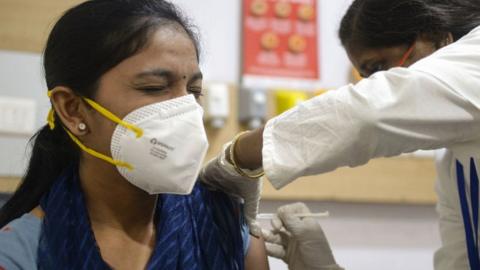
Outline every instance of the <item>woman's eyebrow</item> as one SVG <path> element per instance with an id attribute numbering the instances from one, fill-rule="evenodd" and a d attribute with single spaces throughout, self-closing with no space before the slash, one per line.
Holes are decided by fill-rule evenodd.
<path id="1" fill-rule="evenodd" d="M 146 71 L 136 74 L 135 78 L 141 78 L 154 76 L 155 77 L 171 78 L 174 77 L 173 72 L 163 69 L 156 69 L 152 70 Z"/>
<path id="2" fill-rule="evenodd" d="M 198 80 L 202 80 L 203 79 L 203 75 L 202 72 L 198 72 L 194 74 L 189 81 L 189 83 L 194 82 Z"/>
<path id="3" fill-rule="evenodd" d="M 150 76 L 164 78 L 168 79 L 176 77 L 175 76 L 175 74 L 171 71 L 163 69 L 155 69 L 153 70 L 145 71 L 137 74 L 134 78 L 139 78 L 152 77 Z M 203 79 L 203 75 L 202 72 L 196 72 L 189 80 L 189 82 L 192 82 Z"/>

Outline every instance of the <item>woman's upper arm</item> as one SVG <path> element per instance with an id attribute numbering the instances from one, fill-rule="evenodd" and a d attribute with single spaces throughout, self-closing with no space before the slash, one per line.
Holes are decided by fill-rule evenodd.
<path id="1" fill-rule="evenodd" d="M 34 215 L 27 214 L 11 222 L 0 230 L 0 270 L 33 269 L 31 270 L 37 269 L 36 261 L 37 257 L 37 251 L 41 228 L 41 219 Z"/>
<path id="2" fill-rule="evenodd" d="M 35 257 L 29 245 L 28 239 L 23 238 L 9 227 L 4 227 L 0 233 L 0 270 L 7 270 L 36 269 Z"/>
<path id="3" fill-rule="evenodd" d="M 265 270 L 269 269 L 268 259 L 266 251 L 265 246 L 264 240 L 261 238 L 257 238 L 250 236 L 250 243 L 247 254 L 245 258 L 245 270 Z"/>

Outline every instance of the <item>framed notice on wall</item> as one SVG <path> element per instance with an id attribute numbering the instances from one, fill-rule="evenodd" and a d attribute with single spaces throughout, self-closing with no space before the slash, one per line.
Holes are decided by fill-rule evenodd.
<path id="1" fill-rule="evenodd" d="M 318 61 L 317 5 L 316 0 L 243 0 L 243 19 L 242 24 L 243 36 L 242 77 L 255 76 L 299 80 L 320 80 Z"/>

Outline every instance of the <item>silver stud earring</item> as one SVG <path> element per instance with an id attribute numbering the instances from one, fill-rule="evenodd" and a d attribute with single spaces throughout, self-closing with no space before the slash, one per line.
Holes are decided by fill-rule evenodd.
<path id="1" fill-rule="evenodd" d="M 85 131 L 86 129 L 87 128 L 85 123 L 79 123 L 78 125 L 78 129 L 81 131 Z"/>

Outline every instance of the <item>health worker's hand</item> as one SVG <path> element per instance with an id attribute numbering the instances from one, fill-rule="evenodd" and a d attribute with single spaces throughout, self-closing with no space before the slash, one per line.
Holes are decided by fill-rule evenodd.
<path id="1" fill-rule="evenodd" d="M 281 259 L 288 265 L 290 270 L 342 270 L 343 268 L 336 263 L 328 242 L 320 225 L 316 219 L 311 217 L 297 217 L 296 214 L 307 214 L 311 213 L 308 207 L 302 203 L 296 203 L 280 207 L 277 212 L 277 217 L 272 220 L 272 230 L 262 230 L 262 235 L 266 242 L 266 246 L 268 255 Z"/>
<path id="2" fill-rule="evenodd" d="M 259 204 L 260 194 L 262 187 L 262 178 L 253 179 L 240 175 L 230 163 L 226 160 L 226 150 L 231 143 L 227 143 L 224 147 L 222 152 L 215 158 L 209 161 L 206 166 L 202 170 L 199 179 L 209 187 L 222 191 L 232 196 L 243 199 L 244 203 L 244 214 L 250 229 L 251 234 L 257 237 L 261 235 L 261 229 L 256 220 Z"/>

